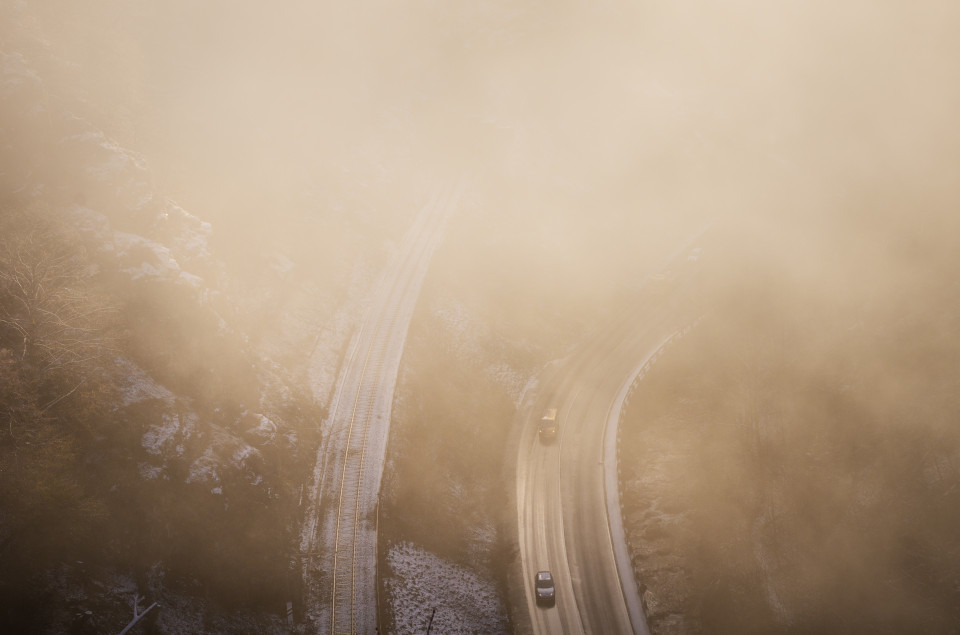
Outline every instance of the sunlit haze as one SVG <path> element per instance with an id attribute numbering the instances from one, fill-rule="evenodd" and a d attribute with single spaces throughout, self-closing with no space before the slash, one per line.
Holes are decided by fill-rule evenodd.
<path id="1" fill-rule="evenodd" d="M 0 0 L 0 631 L 7 632 L 581 633 L 953 633 L 960 622 L 960 61 L 960 4 L 955 2 L 567 1 L 252 2 L 166 0 Z"/>

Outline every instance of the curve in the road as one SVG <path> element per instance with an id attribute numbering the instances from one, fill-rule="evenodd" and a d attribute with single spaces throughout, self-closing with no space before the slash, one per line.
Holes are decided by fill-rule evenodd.
<path id="1" fill-rule="evenodd" d="M 537 395 L 524 405 L 523 425 L 517 459 L 517 507 L 521 566 L 528 611 L 534 633 L 636 633 L 645 635 L 649 632 L 623 535 L 618 496 L 616 441 L 620 410 L 631 386 L 650 360 L 662 352 L 663 346 L 684 323 L 689 323 L 682 298 L 689 298 L 689 285 L 683 285 L 668 298 L 652 290 L 642 290 L 638 302 L 572 356 L 550 372 Z M 532 588 L 532 572 L 548 565 L 556 569 L 557 609 L 544 610 L 536 606 Z M 560 407 L 561 442 L 553 448 L 536 443 L 536 417 L 546 407 Z M 671 262 L 701 234 L 702 230 L 671 257 Z M 550 493 L 559 490 L 559 501 Z"/>

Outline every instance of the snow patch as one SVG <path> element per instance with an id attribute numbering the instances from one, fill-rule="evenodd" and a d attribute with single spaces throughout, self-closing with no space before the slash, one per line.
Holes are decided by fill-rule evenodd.
<path id="1" fill-rule="evenodd" d="M 269 443 L 276 437 L 277 431 L 277 425 L 267 417 L 261 414 L 254 415 L 257 424 L 247 429 L 246 434 L 253 437 L 261 443 Z"/>
<path id="2" fill-rule="evenodd" d="M 200 290 L 203 286 L 203 279 L 196 275 L 183 271 L 181 271 L 178 279 L 185 284 L 195 289 Z"/>
<path id="3" fill-rule="evenodd" d="M 109 222 L 106 216 L 93 210 L 88 207 L 76 205 L 71 211 L 77 219 L 79 229 L 93 234 L 100 241 L 107 241 L 110 230 Z"/>
<path id="4" fill-rule="evenodd" d="M 245 466 L 248 458 L 258 453 L 252 446 L 246 445 L 242 445 L 236 450 L 234 452 L 232 457 L 234 462 L 241 467 Z"/>
<path id="5" fill-rule="evenodd" d="M 496 383 L 504 388 L 516 407 L 519 408 L 525 388 L 526 381 L 526 377 L 516 369 L 502 362 L 489 366 L 488 371 L 493 377 Z"/>
<path id="6" fill-rule="evenodd" d="M 146 480 L 154 480 L 159 479 L 163 471 L 161 467 L 151 465 L 145 462 L 138 462 L 138 470 L 141 477 Z"/>
<path id="7" fill-rule="evenodd" d="M 107 217 L 103 214 L 84 206 L 76 206 L 72 211 L 78 222 L 78 228 L 92 234 L 98 241 L 105 252 L 112 253 L 117 259 L 121 270 L 135 280 L 161 280 L 176 281 L 200 291 L 205 287 L 203 278 L 183 270 L 170 248 L 160 243 L 135 234 L 113 230 Z M 186 226 L 182 227 L 174 239 L 174 244 L 188 256 L 199 258 L 209 256 L 205 236 L 210 233 L 209 223 L 202 223 L 180 209 L 180 218 L 191 220 Z"/>
<path id="8" fill-rule="evenodd" d="M 173 224 L 175 228 L 174 245 L 178 252 L 190 258 L 197 259 L 210 259 L 209 240 L 212 233 L 212 227 L 209 222 L 203 221 L 192 215 L 168 198 L 164 203 L 164 208 L 160 215 L 162 221 L 169 224 Z"/>
<path id="9" fill-rule="evenodd" d="M 539 383 L 539 379 L 537 375 L 534 375 L 527 380 L 520 392 L 514 405 L 519 409 L 524 400 L 528 394 L 531 394 L 537 390 Z"/>
<path id="10" fill-rule="evenodd" d="M 181 269 L 167 247 L 138 235 L 114 231 L 113 246 L 118 257 L 140 262 L 135 265 L 121 269 L 135 280 L 143 278 L 150 279 L 170 279 L 178 276 Z"/>
<path id="11" fill-rule="evenodd" d="M 187 439 L 191 437 L 198 419 L 194 413 L 188 413 L 181 419 L 181 414 L 174 414 L 164 413 L 161 417 L 161 423 L 149 426 L 142 438 L 141 444 L 150 454 L 159 455 L 170 451 L 177 456 L 183 456 L 183 445 L 175 440 Z"/>
<path id="12" fill-rule="evenodd" d="M 159 384 L 142 368 L 130 360 L 120 358 L 116 360 L 117 365 L 124 373 L 126 381 L 121 383 L 122 407 L 149 399 L 159 399 L 169 406 L 173 405 L 175 401 L 173 393 L 163 386 Z"/>
<path id="13" fill-rule="evenodd" d="M 219 490 L 220 477 L 217 470 L 218 466 L 218 462 L 211 448 L 208 448 L 202 455 L 191 464 L 188 477 L 185 483 L 199 483 L 216 484 L 215 490 Z"/>
<path id="14" fill-rule="evenodd" d="M 162 414 L 161 420 L 160 424 L 151 425 L 142 437 L 142 446 L 151 454 L 158 455 L 162 453 L 163 449 L 176 434 L 180 428 L 180 421 L 177 415 Z"/>
<path id="15" fill-rule="evenodd" d="M 392 547 L 386 558 L 392 575 L 386 581 L 396 631 L 404 633 L 425 632 L 432 611 L 436 608 L 431 631 L 448 634 L 508 633 L 506 612 L 493 584 L 484 580 L 471 570 L 441 558 L 409 543 L 402 543 Z"/>

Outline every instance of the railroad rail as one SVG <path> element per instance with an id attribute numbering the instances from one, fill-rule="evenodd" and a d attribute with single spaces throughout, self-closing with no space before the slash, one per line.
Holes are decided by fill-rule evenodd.
<path id="1" fill-rule="evenodd" d="M 339 634 L 373 632 L 378 623 L 377 588 L 376 512 L 394 389 L 405 337 L 423 278 L 445 222 L 462 189 L 452 185 L 439 192 L 423 210 L 399 246 L 394 265 L 385 272 L 341 372 L 336 395 L 328 420 L 324 423 L 328 437 L 321 448 L 310 494 L 311 503 L 301 537 L 301 554 L 308 557 L 304 572 L 309 618 L 319 630 Z"/>

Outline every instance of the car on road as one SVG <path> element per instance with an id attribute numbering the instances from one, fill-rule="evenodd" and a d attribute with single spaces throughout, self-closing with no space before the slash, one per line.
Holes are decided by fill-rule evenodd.
<path id="1" fill-rule="evenodd" d="M 555 602 L 555 587 L 553 578 L 550 571 L 539 571 L 535 576 L 535 589 L 536 601 L 538 605 L 554 606 Z"/>
<path id="2" fill-rule="evenodd" d="M 545 441 L 552 439 L 556 436 L 558 425 L 557 418 L 558 408 L 550 408 L 545 410 L 539 422 L 538 432 L 540 439 Z"/>

